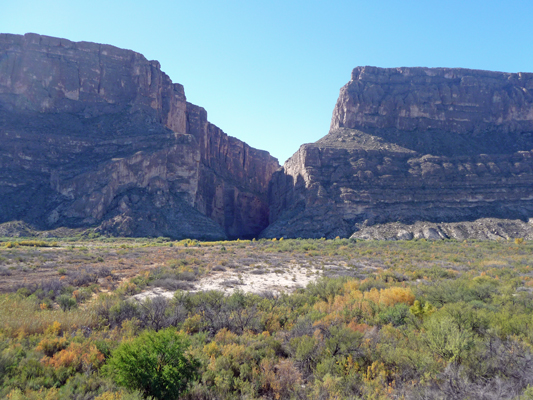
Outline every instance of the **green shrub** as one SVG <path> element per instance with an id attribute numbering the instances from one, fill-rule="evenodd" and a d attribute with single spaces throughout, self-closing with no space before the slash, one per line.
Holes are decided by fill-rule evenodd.
<path id="1" fill-rule="evenodd" d="M 151 396 L 157 399 L 176 399 L 187 390 L 189 383 L 196 379 L 198 375 L 197 371 L 199 364 L 194 358 L 185 354 L 189 344 L 186 335 L 178 334 L 172 327 L 158 332 L 146 331 L 130 342 L 123 342 L 114 352 L 108 363 L 108 369 L 114 376 L 115 381 L 121 386 L 141 391 L 145 396 Z"/>
<path id="2" fill-rule="evenodd" d="M 386 309 L 378 314 L 378 319 L 380 324 L 391 324 L 394 326 L 400 326 L 405 324 L 409 316 L 409 306 L 400 302 L 392 307 Z"/>
<path id="3" fill-rule="evenodd" d="M 62 294 L 64 295 L 59 296 L 57 300 L 59 305 L 63 311 L 71 310 L 71 309 L 76 307 L 77 305 L 76 299 L 67 294 Z"/>

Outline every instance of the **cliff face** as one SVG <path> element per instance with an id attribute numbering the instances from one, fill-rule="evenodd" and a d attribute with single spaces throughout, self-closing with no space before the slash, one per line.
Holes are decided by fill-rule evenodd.
<path id="1" fill-rule="evenodd" d="M 193 237 L 211 239 L 254 236 L 268 224 L 267 188 L 270 176 L 278 167 L 277 161 L 266 152 L 253 149 L 208 122 L 205 110 L 186 102 L 183 86 L 172 83 L 156 61 L 148 61 L 140 54 L 110 46 L 28 34 L 22 35 L 0 35 L 0 216 L 0 222 L 22 220 L 39 228 L 97 226 L 101 232 L 131 236 L 150 236 Z"/>
<path id="2" fill-rule="evenodd" d="M 360 128 L 395 129 L 403 131 L 414 131 L 443 130 L 447 132 L 474 135 L 489 131 L 493 134 L 506 134 L 516 132 L 533 132 L 533 73 L 507 73 L 462 69 L 438 68 L 395 68 L 384 69 L 372 67 L 358 67 L 353 70 L 351 81 L 343 87 L 333 113 L 331 130 L 343 127 L 356 129 Z"/>
<path id="3" fill-rule="evenodd" d="M 228 136 L 217 127 L 207 121 L 207 113 L 202 109 L 187 102 L 188 130 L 198 141 L 201 161 L 198 172 L 199 187 L 203 188 L 196 193 L 195 202 L 197 209 L 223 227 L 230 238 L 250 238 L 255 236 L 267 226 L 269 221 L 268 194 L 268 184 L 272 175 L 279 167 L 277 160 L 271 157 L 268 152 L 256 149 L 233 137 Z"/>
<path id="4" fill-rule="evenodd" d="M 296 154 L 287 161 L 282 170 L 274 174 L 270 188 L 271 224 L 262 234 L 266 237 L 345 237 L 374 225 L 395 222 L 411 225 L 418 221 L 454 223 L 489 218 L 528 220 L 533 214 L 533 74 L 516 74 L 458 69 L 401 68 L 395 69 L 360 67 L 353 70 L 351 81 L 343 87 L 333 113 L 330 133 L 316 143 L 303 145 Z M 502 232 L 500 237 L 513 236 L 512 232 Z"/>

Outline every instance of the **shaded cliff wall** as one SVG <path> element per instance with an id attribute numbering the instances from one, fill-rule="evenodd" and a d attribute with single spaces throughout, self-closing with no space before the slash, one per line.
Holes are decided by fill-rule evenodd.
<path id="1" fill-rule="evenodd" d="M 252 148 L 245 143 L 233 137 L 227 135 L 219 128 L 207 121 L 207 114 L 204 109 L 187 103 L 188 132 L 198 140 L 200 150 L 199 187 L 203 189 L 197 192 L 195 202 L 197 209 L 214 220 L 224 228 L 230 238 L 250 238 L 255 236 L 267 226 L 269 213 L 268 202 L 268 184 L 272 175 L 279 167 L 277 160 L 270 156 L 268 152 Z"/>
<path id="2" fill-rule="evenodd" d="M 208 123 L 205 111 L 187 102 L 182 85 L 175 84 L 161 70 L 158 61 L 148 61 L 141 54 L 111 46 L 27 34 L 23 35 L 0 35 L 0 133 L 2 140 L 0 151 L 0 222 L 21 219 L 42 229 L 64 226 L 99 226 L 102 232 L 121 235 L 217 238 L 256 234 L 267 225 L 268 211 L 266 200 L 266 183 L 277 166 L 277 160 L 226 135 L 219 129 Z M 246 198 L 251 199 L 247 211 L 261 216 L 259 224 L 239 217 Z M 233 189 L 235 196 L 211 196 L 220 187 Z M 237 160 L 238 169 L 227 158 L 239 157 L 239 147 L 247 161 Z M 213 143 L 219 150 L 206 151 L 205 143 Z M 210 206 L 223 211 L 213 213 Z M 266 174 L 257 179 L 257 172 Z"/>

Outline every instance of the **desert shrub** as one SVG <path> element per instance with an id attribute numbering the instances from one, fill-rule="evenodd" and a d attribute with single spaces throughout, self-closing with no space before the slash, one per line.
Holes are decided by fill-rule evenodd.
<path id="1" fill-rule="evenodd" d="M 98 396 L 93 399 L 95 400 L 141 400 L 144 398 L 141 393 L 137 391 L 132 391 L 128 392 L 120 390 L 122 391 L 111 391 L 105 392 Z"/>
<path id="2" fill-rule="evenodd" d="M 479 400 L 492 399 L 525 400 L 533 398 L 531 388 L 533 384 L 531 377 L 531 355 L 526 353 L 525 356 L 513 356 L 514 360 L 509 363 L 510 359 L 500 359 L 496 358 L 497 362 L 507 373 L 502 374 L 501 372 L 488 376 L 470 374 L 465 366 L 457 363 L 451 363 L 433 380 L 423 387 L 413 390 L 409 397 L 432 400 L 449 399 L 466 399 Z M 514 371 L 516 367 L 520 368 Z"/>
<path id="3" fill-rule="evenodd" d="M 118 391 L 118 387 L 112 381 L 101 376 L 100 374 L 94 372 L 92 373 L 77 373 L 69 378 L 65 384 L 60 389 L 58 393 L 62 399 L 77 400 L 85 400 L 97 398 L 101 396 L 105 393 L 114 390 L 118 392 L 114 392 L 118 394 L 122 393 Z M 124 399 L 124 397 L 115 397 L 118 399 Z"/>
<path id="4" fill-rule="evenodd" d="M 64 349 L 69 345 L 69 341 L 66 337 L 48 336 L 41 340 L 35 350 L 41 351 L 48 357 L 52 357 L 56 353 Z"/>
<path id="5" fill-rule="evenodd" d="M 271 359 L 266 358 L 260 361 L 260 369 L 261 391 L 263 395 L 268 394 L 272 394 L 275 399 L 287 399 L 296 394 L 300 389 L 303 382 L 302 375 L 292 360 L 281 360 L 277 363 Z"/>
<path id="6" fill-rule="evenodd" d="M 41 389 L 39 390 L 29 390 L 23 391 L 19 388 L 17 388 L 12 390 L 6 395 L 6 399 L 13 400 L 60 400 L 61 398 L 58 392 L 58 388 L 53 388 L 46 390 Z"/>
<path id="7" fill-rule="evenodd" d="M 373 289 L 385 289 L 388 285 L 382 280 L 374 277 L 370 277 L 362 281 L 360 285 L 359 286 L 359 290 L 364 291 L 369 291 Z"/>
<path id="8" fill-rule="evenodd" d="M 289 342 L 288 349 L 290 353 L 299 364 L 301 365 L 302 369 L 308 373 L 314 368 L 320 359 L 322 349 L 319 345 L 319 342 L 317 338 L 313 336 L 304 335 L 293 338 Z"/>
<path id="9" fill-rule="evenodd" d="M 141 391 L 146 396 L 151 396 L 157 399 L 176 399 L 187 390 L 188 385 L 198 377 L 199 364 L 194 358 L 186 354 L 189 344 L 187 337 L 177 333 L 174 329 L 170 328 L 158 332 L 146 331 L 131 341 L 122 343 L 114 352 L 108 363 L 108 370 L 120 386 Z"/>
<path id="10" fill-rule="evenodd" d="M 168 279 L 180 281 L 193 281 L 197 280 L 199 272 L 197 267 L 192 268 L 188 267 L 178 266 L 173 269 L 168 269 L 158 268 L 151 271 L 148 283 L 152 286 L 156 286 L 153 280 L 163 280 Z"/>
<path id="11" fill-rule="evenodd" d="M 134 282 L 136 280 L 134 279 L 133 279 L 129 282 L 124 282 L 116 289 L 115 293 L 121 296 L 132 296 L 141 292 L 141 287 L 145 287 L 145 283 L 143 281 L 140 285 Z"/>
<path id="12" fill-rule="evenodd" d="M 96 282 L 97 284 L 100 270 L 91 270 L 87 268 L 81 268 L 79 269 L 71 270 L 67 271 L 68 282 L 72 285 L 76 286 L 76 287 L 89 285 Z"/>
<path id="13" fill-rule="evenodd" d="M 396 271 L 391 271 L 389 270 L 379 275 L 379 278 L 385 282 L 402 282 L 407 281 L 410 279 L 405 275 Z"/>
<path id="14" fill-rule="evenodd" d="M 34 240 L 21 240 L 16 243 L 20 246 L 37 247 L 49 247 L 52 245 L 44 241 Z"/>
<path id="15" fill-rule="evenodd" d="M 17 295 L 18 295 L 21 297 L 29 297 L 32 293 L 32 291 L 27 287 L 21 287 L 16 290 Z"/>
<path id="16" fill-rule="evenodd" d="M 286 239 L 282 241 L 231 242 L 202 244 L 206 250 L 157 248 L 153 259 L 162 264 L 169 254 L 175 254 L 176 262 L 144 272 L 114 293 L 106 293 L 78 308 L 62 311 L 55 306 L 63 295 L 80 303 L 89 299 L 95 286 L 75 287 L 67 276 L 62 279 L 17 286 L 19 293 L 0 297 L 0 399 L 8 395 L 23 399 L 60 398 L 114 400 L 139 399 L 141 394 L 118 390 L 118 385 L 99 373 L 119 343 L 130 343 L 145 328 L 161 332 L 171 325 L 187 333 L 191 342 L 190 354 L 202 362 L 202 379 L 193 384 L 189 393 L 180 395 L 185 399 L 284 398 L 380 398 L 431 399 L 454 398 L 488 399 L 495 398 L 514 400 L 531 392 L 533 369 L 531 317 L 533 310 L 533 243 L 443 242 L 359 242 L 355 245 L 339 241 Z M 263 267 L 247 268 L 261 258 L 265 248 L 272 254 L 266 261 L 269 269 L 284 269 L 290 259 L 304 267 L 323 265 L 323 273 L 342 271 L 341 264 L 368 276 L 363 280 L 350 278 L 336 279 L 322 278 L 305 289 L 298 289 L 291 294 L 264 295 L 177 292 L 173 299 L 153 299 L 142 303 L 125 298 L 147 285 L 165 286 L 171 290 L 187 285 L 201 270 L 200 264 L 230 268 L 239 266 L 239 272 L 263 271 Z M 31 263 L 36 256 L 51 272 L 49 253 L 20 248 L 2 249 L 6 265 L 16 260 Z M 109 278 L 111 271 L 81 267 L 77 273 Z M 313 259 L 297 253 L 302 245 L 314 246 Z M 140 256 L 143 249 L 134 254 L 129 245 L 119 255 L 129 259 Z M 77 258 L 95 261 L 96 256 L 75 252 Z M 220 245 L 227 247 L 226 260 L 220 258 Z M 139 239 L 134 242 L 154 246 L 154 240 Z M 277 254 L 279 250 L 293 252 L 289 254 Z M 247 246 L 247 251 L 236 250 Z"/>
<path id="17" fill-rule="evenodd" d="M 113 277 L 112 271 L 110 268 L 106 267 L 103 267 L 99 268 L 94 270 L 96 271 L 94 271 L 97 276 L 101 278 L 105 278 L 110 276 Z M 98 257 L 98 261 L 101 262 L 103 262 L 103 258 L 102 257 Z"/>
<path id="18" fill-rule="evenodd" d="M 112 327 L 121 326 L 124 321 L 129 320 L 133 318 L 138 318 L 140 313 L 138 304 L 132 301 L 126 300 L 120 300 L 111 305 L 110 306 L 108 311 L 108 319 L 109 323 Z M 101 306 L 109 306 L 109 305 L 104 302 Z M 105 311 L 102 308 L 101 312 Z"/>
<path id="19" fill-rule="evenodd" d="M 157 296 L 152 299 L 147 299 L 139 304 L 139 318 L 143 325 L 144 326 L 157 331 L 165 327 L 167 327 L 172 323 L 171 319 L 166 316 L 166 312 L 169 302 L 167 299 L 161 296 Z"/>
<path id="20" fill-rule="evenodd" d="M 58 296 L 66 291 L 69 285 L 65 282 L 58 279 L 53 279 L 49 280 L 45 280 L 37 284 L 34 283 L 30 284 L 24 284 L 16 286 L 12 289 L 25 298 L 34 294 L 37 299 L 41 300 L 47 297 L 54 301 L 57 295 Z"/>
<path id="21" fill-rule="evenodd" d="M 187 281 L 193 281 L 197 280 L 197 272 L 189 271 L 184 271 L 186 272 L 181 272 L 175 275 L 178 280 Z"/>
<path id="22" fill-rule="evenodd" d="M 87 373 L 99 368 L 103 364 L 105 357 L 97 348 L 95 344 L 90 341 L 85 341 L 81 343 L 77 342 L 71 342 L 69 346 L 57 352 L 50 357 L 44 357 L 41 361 L 42 364 L 53 367 L 54 369 L 69 368 L 74 371 L 80 372 L 83 370 Z"/>
<path id="23" fill-rule="evenodd" d="M 410 313 L 409 311 L 410 307 L 406 304 L 402 303 L 398 303 L 392 307 L 386 309 L 378 314 L 378 319 L 380 324 L 392 324 L 393 326 L 397 326 L 404 325 L 409 317 Z"/>
<path id="24" fill-rule="evenodd" d="M 230 398 L 236 395 L 242 398 L 260 398 L 270 398 L 273 393 L 268 383 L 262 390 L 261 388 L 266 382 L 262 381 L 263 373 L 259 365 L 260 361 L 265 358 L 272 359 L 273 374 L 276 374 L 276 357 L 280 351 L 281 345 L 279 341 L 267 334 L 261 334 L 257 335 L 249 332 L 239 335 L 233 333 L 226 329 L 222 329 L 214 336 L 213 341 L 204 345 L 200 353 L 206 366 L 202 379 L 203 383 L 208 387 L 213 387 L 216 398 Z M 291 377 L 280 376 L 271 376 L 274 381 L 286 379 L 291 379 Z"/>
<path id="25" fill-rule="evenodd" d="M 62 294 L 64 295 L 59 296 L 57 300 L 57 301 L 59 305 L 63 311 L 71 310 L 71 309 L 76 307 L 77 305 L 76 299 L 71 296 L 67 294 Z"/>
<path id="26" fill-rule="evenodd" d="M 309 296 L 314 297 L 321 300 L 326 300 L 337 294 L 341 293 L 343 286 L 347 279 L 348 278 L 321 278 L 316 281 L 317 282 L 309 283 L 306 288 L 306 292 Z"/>
<path id="27" fill-rule="evenodd" d="M 9 345 L 11 345 L 11 340 L 2 340 L 0 343 L 0 385 L 4 386 L 3 385 L 6 379 L 7 381 L 9 372 L 15 370 L 21 359 L 23 355 L 19 349 L 15 349 Z"/>
<path id="28" fill-rule="evenodd" d="M 203 328 L 213 334 L 224 328 L 237 333 L 241 333 L 247 330 L 258 331 L 260 327 L 260 319 L 257 307 L 258 300 L 258 296 L 247 294 L 237 291 L 230 296 L 225 297 L 223 293 L 214 291 L 209 291 L 182 298 L 185 303 L 185 307 L 192 313 L 202 315 L 204 322 Z"/>
<path id="29" fill-rule="evenodd" d="M 490 302 L 492 298 L 500 293 L 501 281 L 485 276 L 472 279 L 442 280 L 437 283 L 419 286 L 417 292 L 424 298 L 436 306 L 439 307 L 447 303 L 468 302 L 480 301 L 483 302 Z"/>
<path id="30" fill-rule="evenodd" d="M 434 314 L 424 322 L 424 327 L 425 333 L 423 339 L 425 343 L 432 352 L 447 361 L 455 361 L 460 362 L 467 353 L 475 345 L 475 337 L 472 330 L 466 329 L 461 326 L 451 317 Z"/>
<path id="31" fill-rule="evenodd" d="M 111 325 L 110 316 L 110 311 L 113 306 L 121 300 L 116 296 L 110 296 L 106 294 L 100 294 L 96 299 L 93 304 L 93 308 L 95 312 L 96 317 L 100 325 Z"/>
<path id="32" fill-rule="evenodd" d="M 77 303 L 82 303 L 92 298 L 93 294 L 93 290 L 90 288 L 80 288 L 82 289 L 74 290 L 72 294 L 75 299 Z"/>

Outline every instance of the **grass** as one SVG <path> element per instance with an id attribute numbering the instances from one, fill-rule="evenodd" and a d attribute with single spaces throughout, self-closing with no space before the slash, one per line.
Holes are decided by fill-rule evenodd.
<path id="1" fill-rule="evenodd" d="M 0 296 L 0 320 L 3 326 L 2 331 L 9 336 L 20 336 L 42 334 L 51 326 L 55 323 L 59 323 L 64 330 L 69 331 L 75 331 L 82 327 L 94 327 L 97 323 L 96 313 L 91 307 L 74 309 L 69 311 L 55 310 L 41 310 L 34 300 L 12 294 Z"/>

